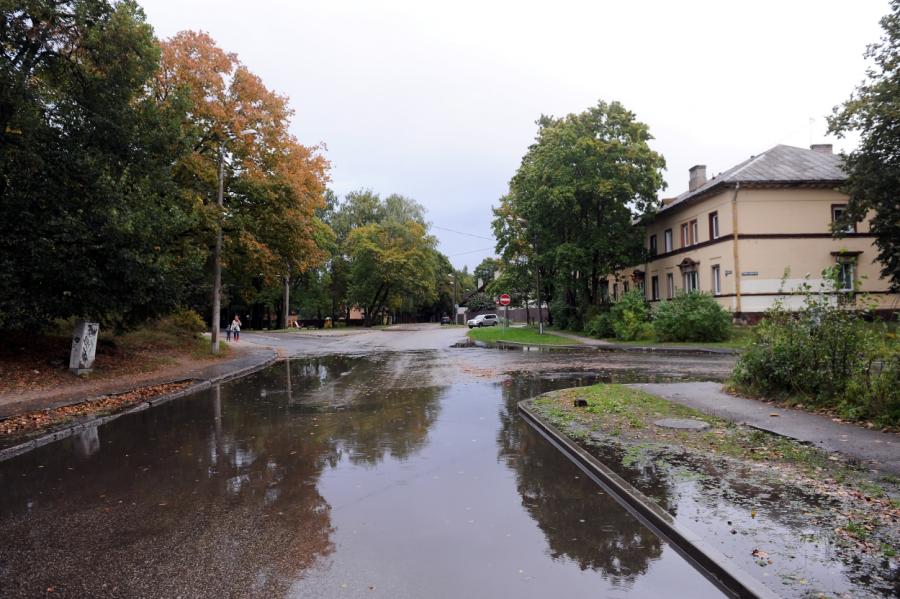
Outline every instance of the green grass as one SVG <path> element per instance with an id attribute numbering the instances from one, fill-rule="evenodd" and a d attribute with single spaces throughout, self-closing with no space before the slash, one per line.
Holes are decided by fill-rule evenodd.
<path id="1" fill-rule="evenodd" d="M 768 434 L 757 430 L 734 426 L 724 420 L 631 387 L 615 384 L 599 384 L 592 386 L 562 390 L 546 394 L 535 400 L 535 407 L 553 423 L 562 426 L 576 422 L 590 430 L 601 430 L 634 442 L 652 442 L 673 443 L 706 453 L 713 452 L 749 461 L 778 461 L 800 466 L 810 471 L 825 467 L 837 471 L 839 466 L 829 462 L 827 454 L 821 451 L 786 438 Z M 652 425 L 655 420 L 672 417 L 702 420 L 710 424 L 711 430 L 699 433 L 686 433 L 679 431 L 669 431 Z M 586 408 L 574 408 L 573 401 L 581 398 L 587 401 Z"/>
<path id="2" fill-rule="evenodd" d="M 486 342 L 509 342 L 533 345 L 578 345 L 577 341 L 558 336 L 545 330 L 542 336 L 536 329 L 528 327 L 513 327 L 507 328 L 499 325 L 492 327 L 471 329 L 467 335 L 474 340 Z"/>

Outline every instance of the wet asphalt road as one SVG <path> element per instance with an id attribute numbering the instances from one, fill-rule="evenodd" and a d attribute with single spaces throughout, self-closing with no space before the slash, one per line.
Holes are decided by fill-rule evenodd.
<path id="1" fill-rule="evenodd" d="M 448 348 L 465 333 L 464 329 L 413 328 L 342 336 L 291 335 L 278 342 L 286 353 L 297 356 L 254 375 L 136 414 L 0 464 L 0 597 L 547 597 L 715 597 L 720 593 L 664 542 L 628 514 L 518 417 L 516 402 L 547 390 L 605 380 L 666 380 L 672 358 L 587 352 L 540 352 Z M 729 364 L 707 358 L 683 358 L 697 378 L 716 378 Z"/>

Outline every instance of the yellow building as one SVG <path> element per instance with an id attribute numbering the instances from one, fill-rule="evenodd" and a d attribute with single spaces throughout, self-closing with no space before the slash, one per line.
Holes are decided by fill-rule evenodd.
<path id="1" fill-rule="evenodd" d="M 708 180 L 704 164 L 691 167 L 688 191 L 668 200 L 648 224 L 645 241 L 652 257 L 651 261 L 610 277 L 610 295 L 615 299 L 630 288 L 642 286 L 649 301 L 664 300 L 683 290 L 701 290 L 715 295 L 719 303 L 740 317 L 752 319 L 766 311 L 780 297 L 787 307 L 797 308 L 802 303 L 801 286 L 809 284 L 818 291 L 824 268 L 838 265 L 844 294 L 856 284 L 858 291 L 870 293 L 880 311 L 900 310 L 900 295 L 888 293 L 888 281 L 880 277 L 881 267 L 867 219 L 839 238 L 832 237 L 831 224 L 846 207 L 847 196 L 836 190 L 846 179 L 831 145 L 814 145 L 808 150 L 780 144 Z"/>

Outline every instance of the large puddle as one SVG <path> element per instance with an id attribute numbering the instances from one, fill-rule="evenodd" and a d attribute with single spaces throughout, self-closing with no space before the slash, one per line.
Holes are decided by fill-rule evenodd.
<path id="1" fill-rule="evenodd" d="M 367 358 L 341 357 L 286 362 L 218 388 L 120 419 L 0 464 L 0 594 L 4 597 L 62 596 L 75 597 L 577 597 L 716 597 L 720 593 L 664 542 L 640 524 L 517 416 L 517 401 L 551 389 L 596 382 L 596 376 L 532 376 L 499 383 L 463 373 L 447 377 L 446 352 L 424 352 Z"/>

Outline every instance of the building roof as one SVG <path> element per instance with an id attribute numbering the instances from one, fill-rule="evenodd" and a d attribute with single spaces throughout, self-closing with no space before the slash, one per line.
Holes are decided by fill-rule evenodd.
<path id="1" fill-rule="evenodd" d="M 661 208 L 659 212 L 664 212 L 718 188 L 732 186 L 737 183 L 759 184 L 840 184 L 848 178 L 841 167 L 841 159 L 839 155 L 785 145 L 777 145 L 772 148 L 741 163 L 712 178 L 695 190 L 682 193 L 671 202 Z"/>

